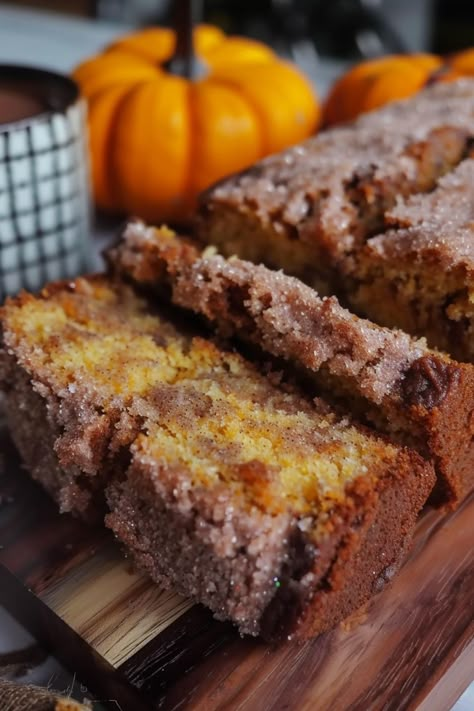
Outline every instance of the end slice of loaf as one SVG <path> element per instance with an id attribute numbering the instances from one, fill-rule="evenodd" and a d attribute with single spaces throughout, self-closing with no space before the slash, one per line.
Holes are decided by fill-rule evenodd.
<path id="1" fill-rule="evenodd" d="M 368 433 L 292 387 L 279 383 L 275 374 L 263 375 L 255 364 L 177 326 L 174 320 L 121 284 L 99 276 L 47 287 L 38 298 L 25 294 L 6 303 L 2 310 L 1 387 L 5 394 L 11 432 L 32 475 L 59 501 L 62 508 L 83 516 L 99 515 L 105 493 L 108 509 L 107 522 L 135 560 L 156 580 L 207 605 L 219 619 L 231 619 L 243 633 L 276 637 L 290 635 L 309 637 L 329 627 L 363 602 L 394 574 L 410 541 L 416 518 L 434 483 L 433 469 L 416 454 Z"/>
<path id="2" fill-rule="evenodd" d="M 147 301 L 136 296 L 131 287 L 115 285 L 105 277 L 99 276 L 48 285 L 38 297 L 25 293 L 7 301 L 0 311 L 1 334 L 0 381 L 6 404 L 10 432 L 33 478 L 38 479 L 58 502 L 62 510 L 86 518 L 104 515 L 104 489 L 110 477 L 121 471 L 130 459 L 129 447 L 137 435 L 139 417 L 127 417 L 133 402 L 148 393 L 155 383 L 165 384 L 176 379 L 192 339 L 162 314 L 151 312 Z"/>
<path id="3" fill-rule="evenodd" d="M 413 447 L 434 464 L 439 477 L 434 499 L 437 503 L 455 505 L 474 487 L 474 366 L 453 361 L 448 355 L 429 350 L 424 340 L 414 339 L 405 333 L 380 327 L 351 313 L 342 307 L 334 297 L 322 298 L 311 288 L 294 278 L 236 258 L 226 259 L 209 249 L 202 252 L 193 244 L 175 236 L 166 228 L 158 230 L 135 221 L 126 228 L 121 244 L 109 254 L 109 260 L 118 271 L 138 284 L 159 289 L 165 284 L 171 285 L 173 303 L 205 316 L 226 334 L 235 334 L 274 355 L 301 366 L 312 375 L 323 392 L 337 398 L 356 414 L 404 444 Z"/>
<path id="4" fill-rule="evenodd" d="M 202 243 L 216 245 L 224 256 L 236 255 L 275 268 L 280 268 L 329 293 L 334 293 L 341 286 L 352 255 L 372 236 L 383 228 L 385 215 L 394 205 L 398 197 L 430 191 L 442 175 L 452 169 L 467 155 L 474 136 L 474 80 L 467 79 L 452 83 L 433 86 L 407 100 L 394 103 L 361 117 L 353 123 L 325 131 L 303 143 L 267 158 L 246 170 L 217 183 L 201 197 L 197 228 Z"/>

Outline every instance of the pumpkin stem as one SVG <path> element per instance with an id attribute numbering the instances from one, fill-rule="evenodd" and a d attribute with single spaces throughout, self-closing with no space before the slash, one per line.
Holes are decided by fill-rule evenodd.
<path id="1" fill-rule="evenodd" d="M 174 0 L 174 15 L 173 22 L 176 38 L 176 45 L 174 54 L 165 66 L 168 71 L 174 74 L 191 80 L 199 78 L 205 73 L 205 66 L 196 55 L 194 50 L 193 35 L 194 26 L 198 23 L 202 15 L 202 0 Z"/>

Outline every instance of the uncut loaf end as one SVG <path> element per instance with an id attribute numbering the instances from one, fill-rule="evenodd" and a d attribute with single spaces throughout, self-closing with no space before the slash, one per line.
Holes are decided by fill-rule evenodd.
<path id="1" fill-rule="evenodd" d="M 322 293 L 344 293 L 354 257 L 370 237 L 384 229 L 386 216 L 399 198 L 430 192 L 441 176 L 451 171 L 471 153 L 474 139 L 474 79 L 463 79 L 456 82 L 435 85 L 404 101 L 395 102 L 360 117 L 354 122 L 322 132 L 301 144 L 267 158 L 244 171 L 221 181 L 202 195 L 196 225 L 198 235 L 203 244 L 215 244 L 224 256 L 234 255 L 275 268 L 280 268 L 314 286 Z"/>

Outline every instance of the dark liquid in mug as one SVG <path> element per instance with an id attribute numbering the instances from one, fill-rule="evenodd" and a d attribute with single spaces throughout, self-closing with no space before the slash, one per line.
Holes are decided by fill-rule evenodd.
<path id="1" fill-rule="evenodd" d="M 41 100 L 36 97 L 23 92 L 9 86 L 2 86 L 0 83 L 0 124 L 5 124 L 33 117 L 44 112 L 48 108 L 46 102 Z"/>

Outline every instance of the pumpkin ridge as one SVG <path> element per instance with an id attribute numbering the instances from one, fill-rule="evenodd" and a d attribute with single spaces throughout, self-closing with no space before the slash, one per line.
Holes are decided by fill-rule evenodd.
<path id="1" fill-rule="evenodd" d="M 211 76 L 205 80 L 194 84 L 193 93 L 193 119 L 195 144 L 192 188 L 193 200 L 200 191 L 225 175 L 242 169 L 252 163 L 260 150 L 260 129 L 257 118 L 252 108 L 246 100 L 241 91 L 236 91 L 234 87 L 230 87 Z M 229 133 L 229 123 L 234 126 Z"/>
<path id="2" fill-rule="evenodd" d="M 138 84 L 134 83 L 125 91 L 118 101 L 112 114 L 109 127 L 105 141 L 104 159 L 105 163 L 104 176 L 108 183 L 107 195 L 111 198 L 111 204 L 116 205 L 123 204 L 121 187 L 118 178 L 118 171 L 114 169 L 114 163 L 111 157 L 115 153 L 111 150 L 114 143 L 116 129 L 122 107 L 134 92 L 147 83 L 154 80 L 145 80 Z"/>
<path id="3" fill-rule="evenodd" d="M 126 95 L 136 87 L 136 83 L 121 86 L 117 85 L 100 90 L 90 97 L 89 123 L 90 145 L 102 144 L 100 152 L 98 147 L 92 152 L 92 159 L 91 163 L 94 191 L 99 207 L 107 211 L 112 211 L 117 209 L 116 189 L 113 172 L 110 163 L 111 149 L 115 123 L 121 103 L 125 100 Z M 112 92 L 122 90 L 122 94 L 106 116 L 106 122 L 109 126 L 104 127 L 103 101 L 107 100 Z M 98 121 L 97 114 L 100 109 L 102 122 Z M 103 138 L 99 139 L 102 132 Z"/>
<path id="4" fill-rule="evenodd" d="M 243 38 L 239 36 L 227 36 L 224 42 L 212 47 L 205 58 L 212 70 L 214 72 L 227 66 L 234 67 L 245 67 L 254 64 L 273 64 L 277 62 L 278 58 L 271 48 L 256 40 L 249 38 Z M 223 55 L 219 52 L 222 49 L 226 50 Z M 251 59 L 247 56 L 250 52 Z"/>
<path id="5" fill-rule="evenodd" d="M 168 72 L 163 64 L 172 56 L 174 41 L 169 29 L 157 27 L 131 33 L 115 41 L 100 53 L 79 65 L 74 74 L 91 109 L 90 128 L 95 201 L 105 209 L 130 212 L 150 221 L 173 221 L 189 219 L 198 194 L 212 183 L 251 164 L 265 155 L 307 138 L 315 130 L 320 109 L 316 93 L 308 79 L 292 64 L 281 61 L 266 44 L 240 37 L 229 37 L 216 27 L 199 25 L 194 30 L 196 55 L 206 63 L 208 72 L 205 78 L 191 81 Z"/>
<path id="6" fill-rule="evenodd" d="M 292 78 L 293 82 L 298 78 L 306 84 L 306 88 L 316 97 L 316 92 L 302 72 L 294 69 L 290 63 L 277 58 L 274 63 L 260 62 L 253 65 L 245 64 L 238 68 L 242 76 L 240 77 L 238 71 L 234 77 L 236 70 L 229 67 L 229 73 L 232 69 L 232 76 L 226 75 L 226 67 L 219 68 L 213 78 L 234 87 L 247 101 L 257 115 L 262 138 L 260 149 L 260 158 L 270 153 L 276 152 L 288 146 L 303 140 L 316 130 L 320 122 L 320 112 L 314 98 L 313 101 L 316 112 L 311 132 L 303 132 L 299 135 L 293 135 L 292 140 L 288 140 L 288 132 L 282 141 L 281 135 L 269 138 L 265 130 L 269 123 L 269 115 L 265 108 L 265 103 L 260 103 L 258 99 L 254 99 L 248 89 L 248 84 L 254 80 L 254 74 L 261 70 L 269 72 L 273 84 L 279 85 L 283 76 L 283 71 L 288 70 L 293 74 Z M 288 130 L 288 123 L 284 120 L 283 124 Z M 268 105 L 273 105 L 270 101 Z"/>
<path id="7" fill-rule="evenodd" d="M 255 119 L 258 126 L 259 140 L 259 156 L 257 159 L 263 156 L 264 144 L 263 136 L 265 124 L 263 113 L 259 109 L 255 102 L 249 97 L 238 83 L 224 77 L 214 74 L 209 77 L 208 81 L 231 90 L 237 92 L 240 98 L 249 108 L 254 116 Z"/>
<path id="8" fill-rule="evenodd" d="M 194 107 L 193 95 L 197 82 L 190 81 L 188 85 L 187 90 L 187 109 L 189 120 L 189 141 L 187 161 L 187 177 L 186 177 L 184 194 L 187 195 L 192 194 L 194 186 L 193 185 L 193 167 L 197 153 L 196 148 L 196 142 L 197 138 L 195 129 L 197 121 L 196 120 L 196 114 Z"/>
<path id="9" fill-rule="evenodd" d="M 142 58 L 132 55 L 132 72 L 124 52 L 113 51 L 83 62 L 74 70 L 73 76 L 80 86 L 83 94 L 89 99 L 100 91 L 112 87 L 117 84 L 128 82 L 133 83 L 143 80 L 153 80 L 160 69 Z M 106 75 L 106 81 L 101 77 L 102 73 Z"/>
<path id="10" fill-rule="evenodd" d="M 211 67 L 208 57 L 208 53 L 213 51 L 224 43 L 229 39 L 225 33 L 221 32 L 220 36 L 215 35 L 213 43 L 204 51 L 202 47 L 198 46 L 199 45 L 198 36 L 199 38 L 198 31 L 200 28 L 204 28 L 208 29 L 210 26 L 213 30 L 218 29 L 213 26 L 205 23 L 201 23 L 195 30 L 193 39 L 194 39 L 195 52 L 199 57 L 206 65 L 210 71 Z"/>
<path id="11" fill-rule="evenodd" d="M 227 88 L 238 93 L 241 99 L 247 104 L 255 118 L 258 127 L 259 137 L 259 156 L 255 159 L 258 160 L 264 155 L 264 139 L 265 117 L 263 113 L 259 108 L 256 102 L 252 101 L 251 97 L 247 96 L 247 95 L 242 87 L 237 81 L 218 75 L 212 75 L 209 80 L 216 84 Z"/>
<path id="12" fill-rule="evenodd" d="M 132 32 L 113 42 L 106 48 L 105 53 L 117 51 L 126 52 L 134 58 L 139 58 L 153 66 L 159 67 L 168 60 L 174 50 L 173 41 L 173 32 L 168 28 L 158 27 L 151 27 L 138 31 Z M 160 43 L 165 46 L 164 51 L 161 49 L 157 58 L 156 53 L 156 49 Z M 149 51 L 150 43 L 153 48 L 153 52 Z"/>
<path id="13" fill-rule="evenodd" d="M 190 119 L 187 106 L 188 82 L 182 78 L 163 73 L 162 81 L 151 83 L 149 104 L 141 107 L 141 116 L 146 117 L 146 129 L 152 124 L 152 131 L 144 130 L 137 143 L 137 136 L 131 143 L 135 161 L 135 178 L 127 165 L 125 167 L 127 194 L 123 196 L 125 205 L 130 213 L 138 198 L 141 204 L 140 212 L 149 217 L 158 209 L 164 213 L 164 219 L 170 219 L 170 214 L 183 214 L 186 208 L 183 191 L 186 183 L 188 165 L 187 161 L 190 139 Z M 134 118 L 138 112 L 135 106 Z"/>

